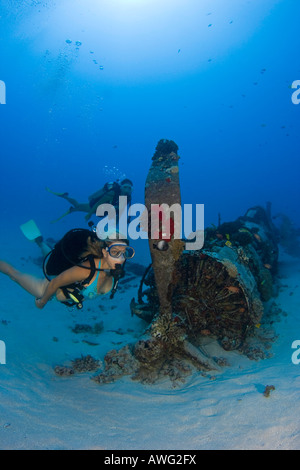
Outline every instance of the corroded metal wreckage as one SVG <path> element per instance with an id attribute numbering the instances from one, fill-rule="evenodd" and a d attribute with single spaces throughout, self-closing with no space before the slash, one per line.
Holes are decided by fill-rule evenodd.
<path id="1" fill-rule="evenodd" d="M 97 382 L 106 382 L 128 373 L 135 379 L 151 383 L 166 375 L 173 381 L 181 380 L 195 367 L 203 372 L 219 370 L 226 361 L 212 357 L 206 351 L 203 345 L 209 337 L 216 339 L 225 351 L 236 349 L 244 352 L 243 348 L 249 338 L 253 337 L 260 326 L 264 312 L 264 305 L 274 294 L 274 277 L 277 266 L 278 250 L 270 214 L 270 208 L 255 207 L 248 210 L 246 214 L 235 221 L 206 229 L 204 247 L 197 251 L 184 251 L 184 242 L 174 237 L 176 221 L 170 216 L 170 234 L 167 240 L 163 237 L 162 226 L 158 227 L 158 237 L 164 239 L 167 249 L 159 249 L 159 240 L 151 238 L 151 231 L 149 226 L 149 246 L 152 260 L 152 264 L 146 271 L 140 285 L 137 301 L 132 298 L 131 307 L 132 314 L 144 319 L 148 324 L 145 335 L 136 344 L 127 346 L 119 351 L 111 351 L 105 358 L 106 367 L 104 372 L 94 378 Z M 173 141 L 161 140 L 157 146 L 148 175 L 145 188 L 145 201 L 148 212 L 154 204 L 181 204 L 180 191 L 177 146 Z"/>
<path id="2" fill-rule="evenodd" d="M 266 211 L 260 207 L 255 207 L 248 210 L 245 216 L 234 221 L 205 230 L 205 246 L 200 251 L 184 252 L 176 263 L 173 280 L 172 310 L 173 316 L 178 323 L 183 323 L 187 337 L 194 337 L 214 335 L 226 351 L 240 348 L 244 341 L 260 324 L 264 311 L 264 304 L 272 298 L 275 292 L 274 279 L 277 269 L 278 250 L 271 220 Z M 153 321 L 159 300 L 152 269 L 150 266 L 142 280 L 138 294 L 138 302 L 132 301 L 131 306 L 132 313 L 149 322 Z"/>
<path id="3" fill-rule="evenodd" d="M 176 237 L 177 226 L 172 213 L 168 213 L 170 229 L 167 240 L 160 220 L 155 239 L 151 237 L 151 225 L 148 226 L 149 242 L 152 263 L 145 272 L 138 291 L 138 298 L 131 301 L 131 313 L 147 322 L 146 332 L 137 343 L 107 353 L 104 359 L 105 369 L 93 378 L 96 382 L 103 383 L 111 382 L 126 374 L 143 382 L 152 383 L 167 375 L 175 384 L 196 369 L 204 373 L 221 370 L 227 359 L 213 357 L 207 352 L 206 345 L 210 339 L 218 344 L 221 351 L 237 350 L 246 354 L 250 339 L 260 334 L 266 306 L 275 293 L 278 250 L 275 230 L 271 221 L 270 204 L 266 209 L 259 206 L 250 209 L 235 221 L 210 227 L 205 230 L 204 247 L 196 251 L 184 251 L 185 243 Z M 154 204 L 181 204 L 177 147 L 173 141 L 161 140 L 157 145 L 145 185 L 145 203 L 149 213 Z"/>

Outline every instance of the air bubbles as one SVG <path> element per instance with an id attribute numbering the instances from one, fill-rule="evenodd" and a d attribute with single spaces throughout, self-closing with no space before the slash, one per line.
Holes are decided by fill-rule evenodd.
<path id="1" fill-rule="evenodd" d="M 89 52 L 92 62 L 96 65 L 97 65 L 98 70 L 104 71 L 104 65 L 98 62 L 96 55 L 94 51 L 95 50 L 90 49 Z M 69 38 L 64 41 L 70 46 L 73 45 L 71 49 L 77 51 L 79 51 L 79 49 L 82 45 L 82 42 L 78 40 L 74 41 L 73 41 Z"/>
<path id="2" fill-rule="evenodd" d="M 80 41 L 75 41 L 75 45 L 77 48 L 81 46 L 82 44 L 82 42 Z M 71 45 L 72 44 L 72 40 L 68 39 L 65 41 L 68 45 Z"/>
<path id="3" fill-rule="evenodd" d="M 126 174 L 121 171 L 120 169 L 115 166 L 111 166 L 105 165 L 102 169 L 102 171 L 108 181 L 121 181 L 126 178 Z"/>

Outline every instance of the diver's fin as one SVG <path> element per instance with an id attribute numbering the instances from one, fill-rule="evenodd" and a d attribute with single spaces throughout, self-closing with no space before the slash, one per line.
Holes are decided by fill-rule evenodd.
<path id="1" fill-rule="evenodd" d="M 51 249 L 43 240 L 41 233 L 34 220 L 29 220 L 29 221 L 21 225 L 20 228 L 25 237 L 30 241 L 33 241 L 37 243 L 37 244 L 41 250 L 44 257 L 50 253 Z"/>
<path id="2" fill-rule="evenodd" d="M 65 197 L 69 195 L 70 194 L 66 192 L 62 193 L 55 192 L 51 190 L 49 189 L 51 188 L 46 187 L 45 189 L 50 193 L 56 195 L 60 197 Z"/>
<path id="3" fill-rule="evenodd" d="M 29 220 L 29 221 L 21 225 L 20 228 L 22 232 L 27 239 L 31 241 L 35 241 L 38 238 L 42 236 L 41 233 L 34 220 Z"/>

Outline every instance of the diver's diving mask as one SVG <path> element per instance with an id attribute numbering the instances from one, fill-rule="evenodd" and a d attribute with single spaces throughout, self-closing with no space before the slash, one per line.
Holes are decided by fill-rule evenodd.
<path id="1" fill-rule="evenodd" d="M 129 259 L 133 258 L 135 254 L 135 250 L 131 247 L 123 244 L 118 244 L 116 243 L 106 247 L 106 250 L 112 258 L 116 258 L 117 259 L 122 257 L 125 259 Z"/>

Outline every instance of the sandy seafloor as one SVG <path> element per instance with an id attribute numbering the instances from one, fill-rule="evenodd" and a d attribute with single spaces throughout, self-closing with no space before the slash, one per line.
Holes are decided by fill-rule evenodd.
<path id="1" fill-rule="evenodd" d="M 300 338 L 300 260 L 281 253 L 279 266 L 280 284 L 279 295 L 273 299 L 285 313 L 275 325 L 278 337 L 272 347 L 273 356 L 268 359 L 253 361 L 235 351 L 230 352 L 220 351 L 213 342 L 209 349 L 226 358 L 231 365 L 220 372 L 203 375 L 196 372 L 175 389 L 167 380 L 154 385 L 145 385 L 125 377 L 111 384 L 100 385 L 91 380 L 92 372 L 62 378 L 54 374 L 53 367 L 58 364 L 67 364 L 70 360 L 88 354 L 102 361 L 106 352 L 137 340 L 145 329 L 145 323 L 130 314 L 129 302 L 137 293 L 140 278 L 127 282 L 111 301 L 107 298 L 85 304 L 84 310 L 71 312 L 63 306 L 52 301 L 44 310 L 35 309 L 33 298 L 1 274 L 0 339 L 6 343 L 6 364 L 0 365 L 0 449 L 40 450 L 49 449 L 163 450 L 204 449 L 300 449 L 300 366 L 292 363 L 292 342 Z M 39 255 L 35 246 L 29 246 L 25 239 L 24 245 L 14 246 L 16 266 L 40 275 L 41 271 L 29 256 Z M 93 323 L 103 321 L 104 329 L 99 335 L 75 334 L 71 329 L 77 323 Z M 6 237 L 6 242 L 2 244 L 2 258 L 12 260 L 9 254 L 13 252 L 12 242 Z M 275 389 L 267 399 L 263 393 L 266 385 L 273 385 Z M 99 343 L 93 347 L 85 340 Z"/>

